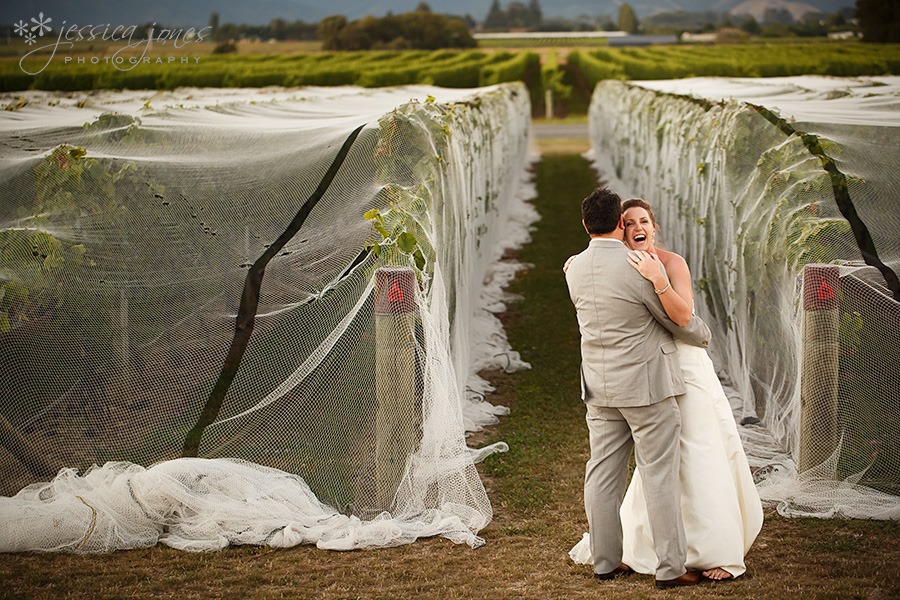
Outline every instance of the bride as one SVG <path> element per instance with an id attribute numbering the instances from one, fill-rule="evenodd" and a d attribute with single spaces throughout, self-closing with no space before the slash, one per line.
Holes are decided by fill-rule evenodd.
<path id="1" fill-rule="evenodd" d="M 705 577 L 714 580 L 734 579 L 745 572 L 744 557 L 761 529 L 763 518 L 762 508 L 729 404 L 708 355 L 704 349 L 676 341 L 677 355 L 687 387 L 686 393 L 677 398 L 682 417 L 680 445 L 681 459 L 682 513 L 687 543 L 687 569 L 702 570 Z M 689 269 L 684 259 L 677 254 L 656 248 L 654 240 L 657 226 L 651 205 L 636 197 L 623 203 L 626 245 L 633 250 L 629 257 L 632 266 L 654 284 L 654 290 L 667 286 L 659 264 L 665 269 L 670 285 L 659 297 L 669 317 L 678 324 L 686 324 L 693 312 L 693 296 Z M 658 561 L 652 541 L 640 474 L 636 469 L 624 498 L 620 513 L 624 536 L 622 562 L 639 573 L 654 574 Z M 585 533 L 583 539 L 568 553 L 576 563 L 591 564 L 589 534 Z"/>

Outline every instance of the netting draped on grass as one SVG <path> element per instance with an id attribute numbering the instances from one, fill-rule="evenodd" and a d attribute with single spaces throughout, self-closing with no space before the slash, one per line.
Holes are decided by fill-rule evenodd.
<path id="1" fill-rule="evenodd" d="M 504 412 L 483 399 L 491 387 L 475 374 L 485 368 L 526 369 L 493 314 L 517 265 L 500 260 L 505 250 L 525 242 L 535 214 L 526 200 L 532 193 L 527 174 L 530 103 L 522 83 L 472 89 L 404 88 L 182 89 L 171 92 L 26 93 L 3 99 L 16 106 L 1 117 L 0 201 L 0 481 L 0 547 L 1 551 L 44 550 L 95 552 L 163 543 L 188 550 L 212 550 L 236 543 L 287 546 L 308 542 L 335 549 L 392 546 L 435 534 L 474 546 L 493 513 L 474 463 L 504 444 L 470 450 L 465 437 Z"/>
<path id="2" fill-rule="evenodd" d="M 598 168 L 623 194 L 643 197 L 654 205 L 663 241 L 687 258 L 695 281 L 696 309 L 715 328 L 711 352 L 731 393 L 731 399 L 763 499 L 776 503 L 781 514 L 900 519 L 900 404 L 900 287 L 896 278 L 900 264 L 900 215 L 896 192 L 900 187 L 900 79 L 893 77 L 850 79 L 799 77 L 768 79 L 703 78 L 665 81 L 600 83 L 594 91 L 590 112 L 591 139 Z"/>

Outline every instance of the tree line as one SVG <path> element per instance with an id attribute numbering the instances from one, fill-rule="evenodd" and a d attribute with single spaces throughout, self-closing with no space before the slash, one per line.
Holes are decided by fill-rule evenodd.
<path id="1" fill-rule="evenodd" d="M 427 3 L 420 3 L 415 11 L 396 15 L 390 15 L 380 18 L 370 16 L 348 22 L 345 16 L 335 16 L 327 17 L 320 22 L 317 31 L 324 50 L 417 49 L 432 50 L 442 48 L 471 48 L 477 45 L 466 23 L 460 18 L 433 13 Z"/>
<path id="2" fill-rule="evenodd" d="M 266 25 L 254 25 L 226 23 L 220 25 L 218 13 L 213 13 L 209 23 L 213 30 L 213 37 L 226 52 L 236 50 L 232 42 L 240 39 L 279 40 L 320 40 L 324 50 L 432 49 L 447 48 L 471 48 L 478 45 L 470 33 L 476 22 L 469 16 L 461 17 L 434 13 L 426 2 L 421 2 L 414 11 L 396 15 L 390 13 L 380 18 L 369 16 L 350 21 L 343 15 L 328 16 L 317 23 L 307 23 L 300 20 L 288 22 L 283 19 L 275 19 Z"/>
<path id="3" fill-rule="evenodd" d="M 488 31 L 516 29 L 536 29 L 540 27 L 542 20 L 542 12 L 538 0 L 530 0 L 527 6 L 523 2 L 514 1 L 509 3 L 505 10 L 501 7 L 499 0 L 493 0 L 481 28 Z"/>
<path id="4" fill-rule="evenodd" d="M 900 43 L 900 0 L 856 0 L 856 16 L 859 22 L 859 27 L 863 34 L 864 41 L 887 43 Z"/>
<path id="5" fill-rule="evenodd" d="M 770 10 L 761 24 L 751 16 L 737 17 L 715 12 L 692 13 L 673 11 L 652 15 L 641 20 L 628 2 L 620 4 L 615 22 L 608 16 L 589 17 L 585 15 L 579 19 L 545 18 L 538 0 L 520 1 L 514 0 L 502 6 L 500 0 L 491 0 L 486 16 L 480 25 L 470 15 L 458 16 L 433 13 L 427 2 L 421 2 L 414 11 L 380 18 L 370 16 L 351 21 L 340 15 L 329 16 L 318 23 L 275 19 L 266 25 L 219 24 L 216 12 L 210 19 L 216 41 L 224 42 L 240 39 L 321 40 L 324 49 L 334 50 L 467 48 L 477 45 L 470 32 L 476 28 L 487 31 L 529 30 L 560 31 L 618 30 L 635 33 L 711 32 L 726 28 L 743 31 L 743 35 L 770 37 L 808 37 L 825 36 L 829 31 L 852 30 L 861 32 L 864 41 L 900 43 L 900 0 L 856 0 L 856 6 L 829 14 L 811 14 L 795 21 L 789 15 Z"/>

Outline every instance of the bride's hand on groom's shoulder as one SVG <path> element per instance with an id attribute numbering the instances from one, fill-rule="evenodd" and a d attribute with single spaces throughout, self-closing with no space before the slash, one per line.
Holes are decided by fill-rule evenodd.
<path id="1" fill-rule="evenodd" d="M 646 279 L 656 284 L 661 282 L 664 286 L 666 282 L 661 270 L 661 262 L 658 256 L 641 250 L 630 250 L 627 256 L 629 263 Z"/>
<path id="2" fill-rule="evenodd" d="M 562 269 L 564 273 L 566 273 L 571 263 L 577 255 L 571 255 L 566 261 Z"/>

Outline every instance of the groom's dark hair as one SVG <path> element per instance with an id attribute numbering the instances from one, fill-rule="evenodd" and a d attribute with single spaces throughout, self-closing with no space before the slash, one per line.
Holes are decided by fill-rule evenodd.
<path id="1" fill-rule="evenodd" d="M 605 188 L 597 188 L 582 201 L 582 213 L 585 226 L 589 234 L 594 235 L 606 234 L 614 231 L 619 222 L 622 212 L 621 199 L 617 193 Z"/>

